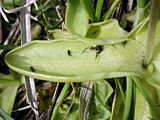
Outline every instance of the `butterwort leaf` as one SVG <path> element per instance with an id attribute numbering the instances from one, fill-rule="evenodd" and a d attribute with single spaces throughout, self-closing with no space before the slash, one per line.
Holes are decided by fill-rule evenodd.
<path id="1" fill-rule="evenodd" d="M 104 45 L 102 50 L 99 54 L 95 49 L 97 42 L 86 41 L 82 39 L 60 39 L 62 40 L 44 41 L 34 41 L 30 43 L 21 46 L 11 51 L 5 56 L 5 60 L 8 66 L 15 71 L 19 73 L 44 80 L 63 82 L 78 82 L 91 81 L 99 79 L 128 76 L 132 75 L 137 76 L 144 77 L 145 71 L 142 66 L 144 47 L 138 42 L 134 40 L 127 41 L 125 44 L 121 43 L 114 45 Z M 69 49 L 72 55 L 68 55 L 68 51 Z"/>

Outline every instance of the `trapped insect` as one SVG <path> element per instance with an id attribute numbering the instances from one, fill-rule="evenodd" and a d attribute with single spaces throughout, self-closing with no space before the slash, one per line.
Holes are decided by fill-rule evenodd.
<path id="1" fill-rule="evenodd" d="M 33 72 L 35 72 L 35 70 L 31 65 L 30 70 Z"/>
<path id="2" fill-rule="evenodd" d="M 67 50 L 67 54 L 70 56 L 72 56 L 72 54 L 71 50 Z"/>
<path id="3" fill-rule="evenodd" d="M 91 46 L 90 46 L 86 48 L 82 51 L 82 54 L 88 49 L 92 51 L 95 51 L 96 53 L 95 61 L 96 59 L 100 53 L 104 50 L 104 46 L 100 45 L 96 45 L 95 47 Z"/>

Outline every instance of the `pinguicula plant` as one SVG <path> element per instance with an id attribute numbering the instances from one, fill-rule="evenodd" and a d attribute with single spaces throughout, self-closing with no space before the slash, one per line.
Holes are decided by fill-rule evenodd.
<path id="1" fill-rule="evenodd" d="M 98 0 L 93 8 L 93 2 L 90 0 L 68 0 L 67 4 L 64 27 L 67 29 L 55 29 L 52 33 L 54 39 L 46 41 L 36 40 L 20 46 L 12 50 L 5 55 L 5 61 L 9 68 L 17 73 L 38 79 L 53 82 L 64 82 L 65 84 L 58 99 L 57 103 L 53 109 L 51 119 L 56 120 L 64 119 L 71 120 L 119 120 L 140 120 L 153 119 L 157 120 L 160 119 L 159 101 L 160 79 L 160 43 L 160 23 L 159 19 L 160 7 L 159 9 L 160 4 L 159 0 L 137 0 L 137 9 L 132 30 L 129 32 L 120 27 L 118 20 L 111 18 L 112 14 L 120 3 L 123 1 L 119 0 L 110 0 L 111 4 L 106 13 L 102 12 L 104 0 Z M 70 88 L 74 89 L 74 82 L 87 82 L 87 85 L 94 85 L 91 88 L 93 93 L 88 98 L 88 100 L 80 98 L 86 94 L 82 92 L 80 96 L 76 95 L 77 90 L 74 90 L 74 96 L 67 96 L 66 105 L 64 102 L 67 92 Z M 66 106 L 68 100 L 71 106 Z M 121 23 L 125 23 L 127 21 L 121 21 Z M 66 107 L 65 111 L 61 108 Z M 148 10 L 147 14 L 144 13 Z"/>

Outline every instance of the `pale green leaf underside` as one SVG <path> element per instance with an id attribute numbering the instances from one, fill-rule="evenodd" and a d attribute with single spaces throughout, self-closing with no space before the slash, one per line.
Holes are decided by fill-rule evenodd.
<path id="1" fill-rule="evenodd" d="M 44 41 L 34 41 L 30 43 L 17 48 L 13 50 L 6 55 L 5 60 L 8 66 L 15 71 L 32 77 L 37 78 L 44 80 L 63 82 L 78 82 L 89 81 L 108 78 L 116 77 L 131 76 L 129 75 L 144 77 L 145 72 L 142 66 L 143 57 L 145 52 L 143 46 L 136 41 L 132 40 L 128 41 L 125 45 L 121 43 L 114 45 L 105 45 L 103 50 L 96 59 L 96 54 L 94 50 L 86 49 L 82 55 L 82 53 L 85 48 L 92 46 L 96 47 L 96 42 L 85 41 L 82 39 L 76 39 L 72 40 L 66 39 L 60 39 L 62 40 Z M 70 50 L 72 56 L 68 55 L 67 50 Z"/>

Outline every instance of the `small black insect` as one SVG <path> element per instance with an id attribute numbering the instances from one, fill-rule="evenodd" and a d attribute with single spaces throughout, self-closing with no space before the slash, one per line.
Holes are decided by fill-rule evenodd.
<path id="1" fill-rule="evenodd" d="M 35 70 L 31 65 L 30 70 L 33 72 L 35 72 Z"/>
<path id="2" fill-rule="evenodd" d="M 67 50 L 67 54 L 70 56 L 72 56 L 72 54 L 71 50 Z"/>
<path id="3" fill-rule="evenodd" d="M 90 46 L 86 48 L 82 51 L 82 54 L 88 49 L 92 51 L 94 50 L 96 53 L 95 61 L 96 59 L 100 53 L 104 50 L 104 46 L 100 45 L 96 45 L 95 47 L 91 46 Z"/>
<path id="4" fill-rule="evenodd" d="M 123 41 L 125 42 L 122 42 L 122 46 L 123 44 L 124 48 L 127 43 L 127 41 Z"/>

